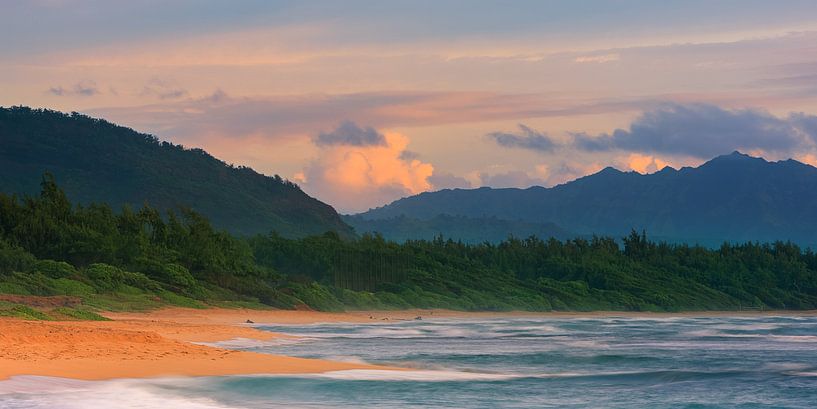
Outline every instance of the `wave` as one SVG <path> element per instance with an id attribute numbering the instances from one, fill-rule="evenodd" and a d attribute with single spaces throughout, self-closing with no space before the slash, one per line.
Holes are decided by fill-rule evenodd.
<path id="1" fill-rule="evenodd" d="M 183 387 L 192 380 L 186 379 L 140 380 L 82 381 L 59 378 L 32 376 L 19 376 L 0 382 L 0 408 L 45 408 L 78 409 L 91 408 L 124 409 L 162 408 L 171 409 L 233 409 L 233 406 L 226 406 L 211 399 L 195 396 L 181 396 L 168 391 L 168 386 Z"/>
<path id="2" fill-rule="evenodd" d="M 803 377 L 817 377 L 817 371 L 810 371 L 808 372 L 795 372 L 789 373 L 789 375 Z"/>
<path id="3" fill-rule="evenodd" d="M 707 338 L 747 338 L 760 339 L 781 342 L 804 343 L 817 343 L 817 336 L 809 335 L 783 335 L 769 334 L 747 333 L 740 333 L 726 332 L 715 329 L 704 329 L 706 330 L 688 331 L 683 334 L 690 337 Z"/>
<path id="4" fill-rule="evenodd" d="M 777 341 L 785 342 L 808 343 L 817 343 L 817 336 L 803 335 L 770 335 L 770 339 L 771 338 Z"/>
<path id="5" fill-rule="evenodd" d="M 439 339 L 452 338 L 486 339 L 524 337 L 549 337 L 567 335 L 568 331 L 549 325 L 533 325 L 521 327 L 505 326 L 487 326 L 427 325 L 420 325 L 388 326 L 375 324 L 359 326 L 350 328 L 334 327 L 327 331 L 316 331 L 312 328 L 290 328 L 289 334 L 302 338 L 325 339 L 399 339 L 434 338 Z M 274 328 L 270 330 L 280 331 L 282 328 Z"/>
<path id="6" fill-rule="evenodd" d="M 720 325 L 715 325 L 710 327 L 718 330 L 741 331 L 768 331 L 778 329 L 782 327 L 780 325 L 772 324 L 743 324 L 745 325 L 737 324 L 724 324 Z"/>
<path id="7" fill-rule="evenodd" d="M 694 338 L 765 338 L 767 335 L 759 334 L 735 333 L 724 332 L 720 330 L 714 329 L 706 329 L 702 330 L 689 331 L 682 334 Z"/>
<path id="8" fill-rule="evenodd" d="M 310 378 L 319 378 L 352 381 L 403 381 L 426 382 L 461 382 L 466 381 L 493 382 L 526 379 L 579 379 L 592 380 L 596 379 L 608 381 L 615 380 L 622 382 L 670 383 L 729 377 L 751 374 L 751 371 L 734 370 L 712 371 L 676 370 L 633 371 L 564 372 L 524 374 L 488 373 L 446 370 L 412 370 L 400 371 L 378 370 L 345 370 L 303 376 Z M 803 375 L 811 372 L 798 372 Z"/>
<path id="9" fill-rule="evenodd" d="M 239 337 L 227 340 L 214 342 L 192 342 L 195 344 L 220 348 L 229 349 L 246 349 L 270 347 L 295 344 L 304 340 L 297 338 L 278 338 L 270 340 L 259 340 Z"/>
<path id="10" fill-rule="evenodd" d="M 308 377 L 336 379 L 336 380 L 363 381 L 411 381 L 434 382 L 467 381 L 499 381 L 517 379 L 521 375 L 509 374 L 497 374 L 457 371 L 431 370 L 410 370 L 404 371 L 382 370 L 344 370 L 312 375 Z"/>

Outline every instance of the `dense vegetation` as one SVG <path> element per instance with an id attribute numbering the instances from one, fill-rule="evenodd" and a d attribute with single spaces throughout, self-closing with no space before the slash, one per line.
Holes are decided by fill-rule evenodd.
<path id="1" fill-rule="evenodd" d="M 81 301 L 81 308 L 61 309 L 57 315 L 94 317 L 91 312 L 82 308 L 135 309 L 170 304 L 196 307 L 208 304 L 313 308 L 323 310 L 420 307 L 440 307 L 471 310 L 594 310 L 674 310 L 735 309 L 747 307 L 803 309 L 817 307 L 817 255 L 790 243 L 725 245 L 717 249 L 650 242 L 645 235 L 634 232 L 623 239 L 623 248 L 612 238 L 573 239 L 568 241 L 511 238 L 500 243 L 471 245 L 440 238 L 396 244 L 374 234 L 351 240 L 332 233 L 292 240 L 273 233 L 242 239 L 213 228 L 205 218 L 186 208 L 164 213 L 147 206 L 137 210 L 126 207 L 116 213 L 106 204 L 72 205 L 50 175 L 44 175 L 39 196 L 22 198 L 0 194 L 0 292 L 4 297 L 63 296 Z M 14 314 L 36 318 L 37 312 L 0 299 L 0 314 Z"/>
<path id="2" fill-rule="evenodd" d="M 107 203 L 117 209 L 127 203 L 139 205 L 147 203 L 163 212 L 181 206 L 189 207 L 204 215 L 217 227 L 241 235 L 265 234 L 273 229 L 286 237 L 301 237 L 332 230 L 345 237 L 352 237 L 352 231 L 331 207 L 307 195 L 296 185 L 276 176 L 268 177 L 248 168 L 229 165 L 199 149 L 191 149 L 158 140 L 155 136 L 145 134 L 98 119 L 75 113 L 70 114 L 22 107 L 0 108 L 0 192 L 36 195 L 40 178 L 46 170 L 55 176 L 72 201 L 84 204 Z"/>
<path id="3" fill-rule="evenodd" d="M 422 220 L 430 220 L 441 214 L 474 218 L 494 217 L 498 219 L 539 223 L 552 223 L 577 235 L 619 235 L 633 228 L 650 232 L 651 236 L 677 243 L 702 244 L 716 249 L 724 241 L 734 242 L 790 240 L 804 247 L 817 247 L 817 175 L 817 168 L 794 160 L 772 162 L 735 152 L 728 155 L 719 156 L 696 168 L 688 167 L 676 170 L 668 167 L 656 173 L 644 175 L 634 172 L 622 172 L 612 168 L 551 188 L 533 187 L 526 189 L 495 189 L 484 187 L 477 189 L 448 189 L 435 192 L 425 192 L 361 214 L 362 219 L 382 222 L 377 226 L 385 231 L 393 230 L 384 225 L 400 223 L 399 217 Z"/>

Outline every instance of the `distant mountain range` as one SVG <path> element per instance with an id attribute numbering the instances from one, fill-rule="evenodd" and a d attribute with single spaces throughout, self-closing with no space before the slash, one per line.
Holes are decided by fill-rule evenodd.
<path id="1" fill-rule="evenodd" d="M 345 237 L 353 237 L 352 229 L 344 223 L 332 207 L 307 195 L 296 185 L 276 176 L 271 177 L 260 174 L 249 168 L 229 165 L 200 149 L 187 149 L 109 122 L 81 115 L 20 107 L 0 108 L 0 192 L 32 195 L 39 192 L 39 183 L 44 172 L 51 172 L 72 201 L 83 203 L 97 202 L 110 204 L 117 212 L 125 203 L 137 208 L 144 203 L 163 209 L 189 207 L 208 217 L 215 226 L 239 235 L 266 234 L 273 230 L 286 237 L 297 237 L 334 231 Z"/>
<path id="2" fill-rule="evenodd" d="M 456 239 L 465 243 L 476 244 L 484 242 L 499 242 L 513 236 L 519 238 L 525 238 L 532 235 L 543 238 L 556 238 L 562 240 L 576 237 L 553 223 L 544 223 L 515 220 L 504 220 L 493 217 L 474 218 L 444 214 L 439 214 L 427 220 L 408 217 L 403 215 L 387 219 L 367 219 L 361 215 L 355 215 L 343 216 L 344 221 L 351 225 L 358 233 L 376 232 L 393 241 L 401 242 L 420 239 L 431 240 L 439 236 Z"/>
<path id="3" fill-rule="evenodd" d="M 647 231 L 650 236 L 670 241 L 716 245 L 724 241 L 758 241 L 789 240 L 812 247 L 817 241 L 817 168 L 794 160 L 771 162 L 737 152 L 712 159 L 697 168 L 685 167 L 679 170 L 668 167 L 656 173 L 645 175 L 634 172 L 624 172 L 608 167 L 597 173 L 552 188 L 534 187 L 523 189 L 449 189 L 407 197 L 347 219 L 360 232 L 362 226 L 376 226 L 384 232 L 392 232 L 387 225 L 405 218 L 423 221 L 434 220 L 443 214 L 473 219 L 487 218 L 528 223 L 549 223 L 562 231 L 569 231 L 579 235 L 598 234 L 619 237 L 633 229 Z M 427 229 L 418 229 L 415 233 L 401 230 L 398 237 L 423 236 Z"/>

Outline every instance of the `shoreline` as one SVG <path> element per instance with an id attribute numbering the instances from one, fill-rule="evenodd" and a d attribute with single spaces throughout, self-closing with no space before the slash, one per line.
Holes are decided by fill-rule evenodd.
<path id="1" fill-rule="evenodd" d="M 155 319 L 100 321 L 28 321 L 10 318 L 0 318 L 0 381 L 16 376 L 41 376 L 87 380 L 105 380 L 121 378 L 142 378 L 188 376 L 307 374 L 359 369 L 374 370 L 402 370 L 398 368 L 374 365 L 292 357 L 219 348 L 200 344 L 242 338 L 265 341 L 290 337 L 244 326 L 178 322 L 170 320 Z"/>
<path id="2" fill-rule="evenodd" d="M 327 323 L 384 323 L 415 320 L 418 316 L 424 319 L 475 319 L 528 318 L 599 318 L 622 317 L 634 318 L 689 317 L 745 317 L 768 316 L 817 316 L 817 310 L 723 311 L 642 312 L 630 311 L 555 311 L 541 312 L 519 311 L 495 312 L 483 311 L 477 312 L 440 309 L 372 310 L 364 310 L 340 312 L 330 312 L 291 310 L 226 309 L 222 308 L 200 309 L 179 308 L 175 307 L 135 313 L 101 313 L 106 317 L 116 320 L 171 320 L 176 322 L 192 324 L 241 325 L 245 326 L 248 319 L 255 325 L 297 325 Z"/>
<path id="3" fill-rule="evenodd" d="M 213 308 L 209 309 L 167 308 L 152 311 L 132 313 L 112 312 L 100 313 L 112 321 L 28 321 L 11 318 L 0 318 L 0 381 L 16 376 L 30 375 L 89 380 L 186 376 L 309 374 L 358 369 L 373 370 L 405 370 L 405 368 L 301 358 L 226 349 L 201 344 L 242 338 L 263 341 L 291 338 L 291 336 L 257 329 L 258 325 L 306 325 L 323 323 L 388 324 L 414 320 L 419 317 L 424 320 L 443 319 L 447 320 L 548 318 L 569 319 L 624 317 L 635 318 L 798 316 L 817 316 L 817 311 L 704 311 L 668 313 L 606 311 L 584 312 L 475 312 L 417 309 L 408 310 L 331 312 Z"/>

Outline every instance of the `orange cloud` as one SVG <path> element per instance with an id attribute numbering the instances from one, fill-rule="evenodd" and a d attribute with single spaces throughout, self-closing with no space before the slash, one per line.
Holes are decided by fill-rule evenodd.
<path id="1" fill-rule="evenodd" d="M 642 174 L 653 173 L 669 165 L 669 163 L 653 156 L 634 153 L 628 156 L 627 161 L 627 166 L 631 169 Z"/>
<path id="2" fill-rule="evenodd" d="M 817 167 L 817 155 L 816 155 L 812 153 L 806 153 L 808 154 L 803 154 L 795 157 L 795 159 L 803 163 L 813 166 Z"/>
<path id="3" fill-rule="evenodd" d="M 318 198 L 334 205 L 342 211 L 353 211 L 366 210 L 372 203 L 381 205 L 404 196 L 415 194 L 431 189 L 433 185 L 427 180 L 433 173 L 434 167 L 415 158 L 407 159 L 400 157 L 409 144 L 409 139 L 404 135 L 388 132 L 384 134 L 386 142 L 384 145 L 357 146 L 347 145 L 336 145 L 321 147 L 318 158 L 295 178 L 302 181 L 304 189 Z"/>

